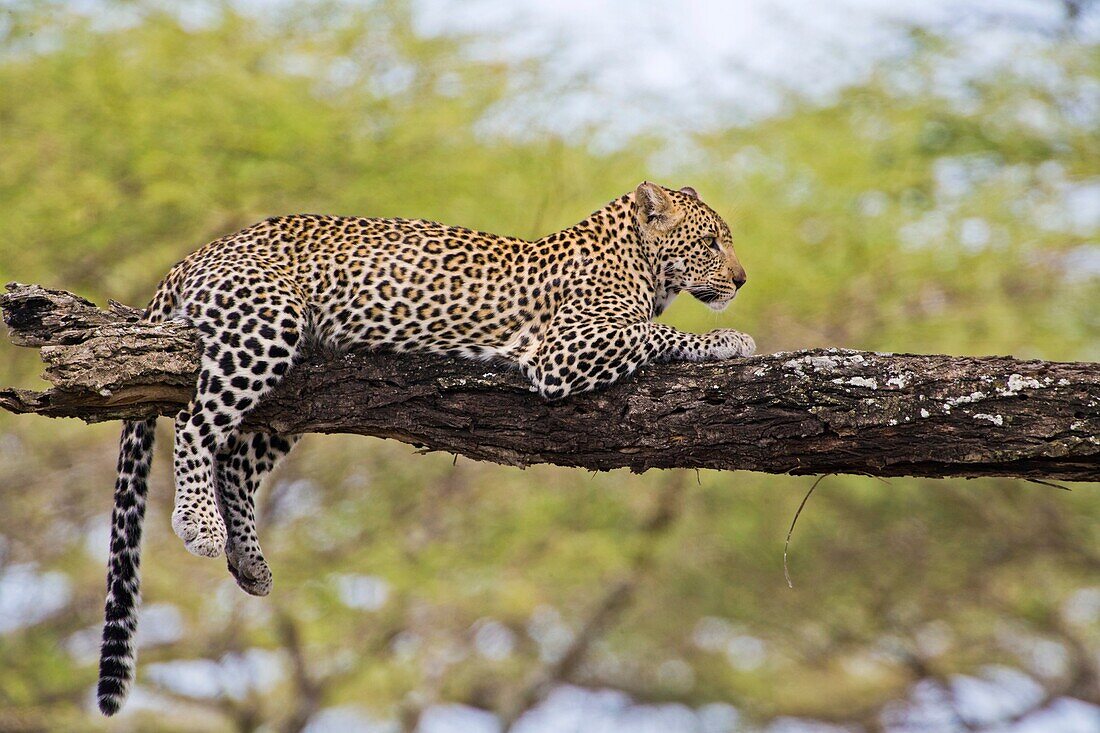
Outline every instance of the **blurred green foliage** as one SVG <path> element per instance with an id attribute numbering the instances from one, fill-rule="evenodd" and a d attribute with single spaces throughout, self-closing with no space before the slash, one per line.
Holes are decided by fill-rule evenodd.
<path id="1" fill-rule="evenodd" d="M 0 730 L 158 730 L 301 729 L 324 708 L 349 704 L 411 729 L 426 707 L 452 701 L 508 715 L 538 700 L 538 681 L 620 689 L 642 702 L 729 703 L 751 722 L 792 716 L 873 726 L 920 681 L 948 689 L 952 678 L 1002 665 L 1022 671 L 1051 692 L 1097 703 L 1098 616 L 1071 612 L 1098 591 L 1100 506 L 1092 486 L 1069 493 L 1015 481 L 824 480 L 802 516 L 792 549 L 793 591 L 783 582 L 782 542 L 808 479 L 711 472 L 595 475 L 543 467 L 522 471 L 415 452 L 404 445 L 347 437 L 308 437 L 264 493 L 261 532 L 277 581 L 272 597 L 254 600 L 238 592 L 221 563 L 188 556 L 169 530 L 171 440 L 162 432 L 154 472 L 144 577 L 148 627 L 160 633 L 139 654 L 139 690 L 126 717 L 109 725 L 89 712 L 117 429 L 0 415 L 0 579 L 32 568 L 39 590 L 60 577 L 61 589 L 34 623 L 0 628 Z M 734 307 L 720 317 L 682 298 L 666 319 L 693 330 L 732 325 L 754 334 L 762 351 L 818 346 L 1089 360 L 1100 358 L 1100 278 L 1078 264 L 1097 234 L 1065 221 L 1066 192 L 1100 174 L 1098 128 L 1073 121 L 1072 99 L 1009 73 L 969 84 L 965 104 L 937 93 L 936 70 L 951 51 L 933 40 L 906 64 L 889 66 L 824 108 L 797 104 L 781 118 L 678 140 L 691 154 L 669 158 L 659 137 L 626 140 L 617 152 L 594 153 L 584 139 L 513 140 L 485 135 L 478 123 L 509 91 L 515 69 L 470 55 L 466 37 L 419 38 L 402 3 L 292 6 L 262 21 L 221 5 L 204 24 L 188 24 L 153 4 L 112 4 L 128 21 L 113 27 L 51 3 L 7 4 L 0 30 L 0 276 L 140 305 L 170 265 L 200 244 L 269 215 L 296 212 L 422 217 L 530 238 L 571 224 L 644 178 L 694 187 L 731 222 L 751 282 Z M 1052 43 L 1046 59 L 1066 80 L 1100 84 L 1100 54 L 1094 46 Z M 628 590 L 568 675 L 555 679 L 553 662 L 622 583 Z M 218 659 L 232 682 L 204 697 L 171 675 L 172 663 Z M 35 386 L 36 356 L 4 348 L 2 383 Z M 659 506 L 672 507 L 673 522 L 659 532 L 647 524 Z"/>

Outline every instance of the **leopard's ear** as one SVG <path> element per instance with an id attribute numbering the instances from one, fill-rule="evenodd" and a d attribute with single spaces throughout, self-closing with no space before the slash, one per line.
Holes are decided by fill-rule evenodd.
<path id="1" fill-rule="evenodd" d="M 634 207 L 635 215 L 639 225 L 645 233 L 655 236 L 665 235 L 677 227 L 683 218 L 683 213 L 666 190 L 658 185 L 645 181 L 636 188 L 634 196 Z"/>

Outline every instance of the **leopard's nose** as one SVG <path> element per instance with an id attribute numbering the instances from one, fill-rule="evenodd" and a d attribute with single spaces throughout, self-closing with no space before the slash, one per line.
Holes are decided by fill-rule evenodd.
<path id="1" fill-rule="evenodd" d="M 742 268 L 740 268 L 734 272 L 733 279 L 735 286 L 739 289 L 744 286 L 747 281 L 747 276 L 745 270 Z"/>

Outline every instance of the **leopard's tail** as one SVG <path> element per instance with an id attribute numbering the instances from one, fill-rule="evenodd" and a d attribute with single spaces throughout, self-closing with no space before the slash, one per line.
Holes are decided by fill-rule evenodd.
<path id="1" fill-rule="evenodd" d="M 136 630 L 140 585 L 139 573 L 141 536 L 146 503 L 147 479 L 151 464 L 155 425 L 155 418 L 125 421 L 122 433 L 112 516 L 104 625 L 97 694 L 98 706 L 104 715 L 111 716 L 119 710 L 128 693 L 134 677 L 135 659 L 134 635 Z"/>

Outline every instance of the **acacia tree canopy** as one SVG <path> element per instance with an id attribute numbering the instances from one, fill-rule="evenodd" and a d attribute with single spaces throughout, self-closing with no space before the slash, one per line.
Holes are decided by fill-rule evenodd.
<path id="1" fill-rule="evenodd" d="M 910 451 L 956 470 L 962 448 L 989 449 L 991 434 L 1066 471 L 1085 471 L 1094 409 L 1054 422 L 1024 419 L 1096 388 L 1082 363 L 1100 359 L 1094 220 L 1087 215 L 1100 160 L 1090 103 L 1100 72 L 1093 42 L 1072 34 L 1036 40 L 995 71 L 949 39 L 912 35 L 913 52 L 828 100 L 798 102 L 763 123 L 717 123 L 702 133 L 688 119 L 665 139 L 581 131 L 570 137 L 506 125 L 516 92 L 557 105 L 562 69 L 486 61 L 484 37 L 420 34 L 404 2 L 255 4 L 106 1 L 94 3 L 9 2 L 0 25 L 0 283 L 15 280 L 141 305 L 170 266 L 199 245 L 271 215 L 301 213 L 421 217 L 530 239 L 572 224 L 645 178 L 694 189 L 730 222 L 750 284 L 722 316 L 681 297 L 662 318 L 689 331 L 735 326 L 777 357 L 731 365 L 658 367 L 588 402 L 587 425 L 600 425 L 600 410 L 639 406 L 631 442 L 654 426 L 649 409 L 669 406 L 657 429 L 698 440 L 687 404 L 716 419 L 744 403 L 757 417 L 782 406 L 781 441 L 728 447 L 725 427 L 713 453 L 799 471 L 780 451 L 815 440 L 853 448 L 862 472 L 888 472 L 860 451 L 912 436 Z M 130 726 L 147 730 L 301 729 L 370 718 L 413 730 L 424 716 L 456 704 L 492 723 L 514 721 L 542 701 L 561 711 L 677 702 L 671 713 L 710 731 L 792 717 L 878 732 L 891 722 L 982 727 L 951 707 L 960 689 L 1011 699 L 1012 715 L 1100 705 L 1096 611 L 1100 514 L 1094 484 L 1061 491 L 1010 478 L 957 479 L 826 477 L 802 512 L 787 557 L 794 589 L 783 578 L 783 540 L 813 478 L 721 469 L 594 472 L 534 464 L 523 470 L 356 436 L 307 437 L 259 495 L 258 521 L 276 587 L 267 599 L 244 597 L 219 563 L 188 556 L 170 530 L 171 440 L 161 420 L 145 540 L 142 650 Z M 0 414 L 0 598 L 0 729 L 93 730 L 94 630 L 102 619 L 104 550 L 117 451 L 118 425 Z M 505 373 L 471 379 L 457 362 L 424 361 L 425 403 L 408 402 L 402 437 L 418 443 L 480 430 L 461 405 L 507 405 L 500 424 L 539 411 L 522 436 L 568 424 Z M 128 360 L 87 351 L 97 342 L 41 349 L 75 383 L 114 378 L 127 363 L 145 386 L 175 382 L 160 394 L 119 391 L 131 407 L 171 412 L 193 381 L 177 360 L 189 337 L 165 330 L 155 337 L 179 339 Z M 391 381 L 421 365 L 360 357 L 344 366 L 312 361 L 298 378 L 337 391 Z M 0 383 L 41 393 L 39 351 L 0 346 Z M 506 434 L 478 444 L 507 463 L 540 446 Z M 964 356 L 946 363 L 912 356 L 910 379 L 874 357 L 875 351 Z M 654 465 L 657 453 L 608 451 L 615 433 L 601 426 L 592 453 Z M 327 429 L 311 398 L 280 410 L 310 429 Z M 398 407 L 377 402 L 384 386 L 355 419 L 391 425 Z M 7 404 L 60 409 L 66 397 L 3 393 Z M 699 387 L 654 398 L 651 388 L 686 378 Z M 963 385 L 931 378 L 953 364 L 968 364 Z M 846 345 L 871 361 L 861 367 L 842 354 L 804 351 Z M 580 455 L 588 446 L 571 430 L 557 438 Z M 709 378 L 716 377 L 726 405 L 707 403 Z M 767 387 L 768 405 L 750 401 L 753 379 Z M 988 385 L 968 381 L 994 363 L 1001 365 Z M 172 367 L 147 380 L 154 352 Z M 768 428 L 737 418 L 727 433 Z M 813 358 L 828 358 L 835 375 L 812 370 Z M 932 703 L 941 717 L 911 718 Z M 1021 361 L 973 359 L 1011 353 Z M 1011 442 L 1020 429 L 1035 442 Z"/>

